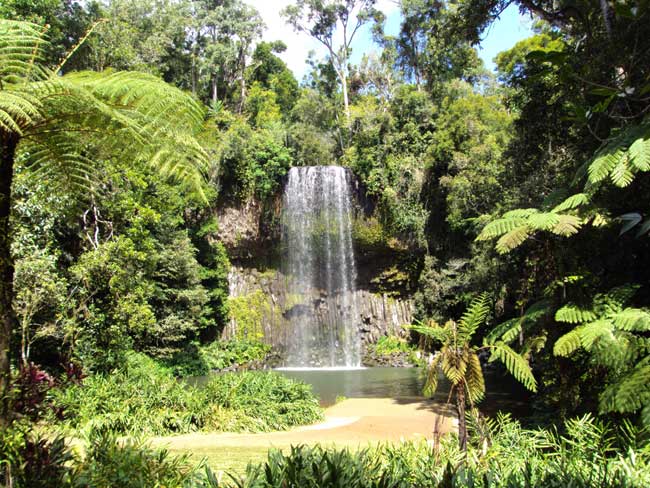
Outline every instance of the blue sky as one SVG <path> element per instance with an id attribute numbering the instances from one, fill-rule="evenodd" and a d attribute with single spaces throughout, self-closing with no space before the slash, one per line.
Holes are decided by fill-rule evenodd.
<path id="1" fill-rule="evenodd" d="M 308 69 L 305 60 L 311 49 L 321 56 L 325 56 L 325 48 L 305 34 L 293 32 L 278 13 L 293 1 L 291 0 L 244 0 L 258 9 L 267 27 L 264 36 L 264 40 L 283 40 L 289 48 L 281 56 L 300 81 Z M 511 5 L 491 27 L 485 34 L 479 49 L 479 54 L 488 68 L 493 71 L 494 67 L 492 60 L 497 53 L 510 48 L 519 40 L 529 37 L 532 33 L 530 20 L 520 16 L 516 6 Z M 387 17 L 385 28 L 387 33 L 395 35 L 399 32 L 400 20 L 399 6 L 395 0 L 378 0 L 377 5 Z M 368 53 L 379 49 L 372 42 L 369 29 L 366 28 L 359 32 L 353 47 L 352 63 L 358 62 L 364 53 Z"/>

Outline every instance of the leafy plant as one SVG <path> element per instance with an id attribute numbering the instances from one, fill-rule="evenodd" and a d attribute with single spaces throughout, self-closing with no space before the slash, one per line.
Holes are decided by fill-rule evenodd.
<path id="1" fill-rule="evenodd" d="M 612 412 L 631 413 L 640 411 L 643 422 L 650 427 L 650 385 L 648 381 L 650 374 L 650 341 L 647 336 L 650 326 L 650 313 L 647 309 L 633 308 L 625 306 L 638 287 L 628 286 L 613 289 L 606 293 L 597 294 L 590 305 L 568 303 L 555 312 L 555 321 L 575 325 L 575 327 L 556 341 L 553 350 L 557 356 L 570 356 L 582 348 L 589 353 L 592 361 L 597 365 L 605 367 L 610 372 L 609 383 L 600 394 L 599 407 L 602 413 Z"/>
<path id="2" fill-rule="evenodd" d="M 7 429 L 0 429 L 0 482 L 5 486 L 14 486 L 18 488 L 58 488 L 62 486 L 67 486 L 70 478 L 71 468 L 70 464 L 74 457 L 66 445 L 65 437 L 61 436 L 50 438 L 34 433 L 29 425 L 21 422 L 17 422 Z"/>
<path id="3" fill-rule="evenodd" d="M 167 450 L 157 450 L 150 447 L 141 441 L 130 439 L 118 442 L 117 437 L 111 433 L 103 433 L 92 437 L 88 442 L 83 459 L 75 467 L 72 486 L 80 488 L 90 487 L 103 488 L 109 488 L 118 487 L 122 488 L 169 487 L 180 487 L 189 486 L 191 482 L 197 479 L 196 468 L 192 467 L 188 461 L 187 456 L 171 457 Z"/>
<path id="4" fill-rule="evenodd" d="M 55 407 L 67 413 L 63 424 L 79 432 L 163 435 L 173 433 L 186 433 L 200 430 L 217 431 L 245 431 L 254 432 L 286 429 L 293 426 L 318 421 L 323 414 L 309 386 L 274 373 L 251 372 L 222 374 L 211 377 L 205 385 L 191 386 L 178 381 L 170 371 L 144 355 L 129 353 L 124 366 L 106 375 L 95 374 L 84 379 L 82 384 L 52 391 Z M 49 418 L 54 424 L 58 420 Z"/>
<path id="5" fill-rule="evenodd" d="M 204 109 L 191 97 L 152 76 L 139 73 L 105 71 L 101 73 L 79 72 L 60 76 L 61 64 L 51 71 L 44 63 L 46 45 L 45 28 L 31 23 L 0 19 L 0 175 L 0 309 L 2 329 L 0 333 L 0 421 L 8 424 L 8 395 L 10 376 L 9 340 L 13 332 L 13 258 L 10 248 L 9 220 L 12 204 L 12 181 L 17 160 L 28 166 L 38 174 L 39 179 L 58 184 L 58 190 L 90 190 L 93 176 L 93 158 L 110 157 L 126 152 L 134 159 L 145 161 L 165 176 L 181 178 L 193 182 L 201 192 L 201 169 L 207 160 L 207 155 L 194 137 L 203 119 Z"/>
<path id="6" fill-rule="evenodd" d="M 416 486 L 424 488 L 473 487 L 477 488 L 556 487 L 564 486 L 581 487 L 644 487 L 650 480 L 650 452 L 646 446 L 620 447 L 642 434 L 628 423 L 618 431 L 597 422 L 589 415 L 567 421 L 561 434 L 553 430 L 527 430 L 507 416 L 501 415 L 495 419 L 489 420 L 485 430 L 490 441 L 486 444 L 470 444 L 463 463 L 463 454 L 452 438 L 443 438 L 441 443 L 435 450 L 426 442 L 387 444 L 354 452 L 318 446 L 294 446 L 288 454 L 272 450 L 263 465 L 249 465 L 243 478 L 233 474 L 222 482 L 215 480 L 215 487 L 255 487 L 288 486 L 376 488 L 408 488 Z"/>
<path id="7" fill-rule="evenodd" d="M 451 320 L 441 326 L 431 319 L 427 325 L 417 325 L 410 327 L 415 331 L 440 343 L 440 347 L 429 367 L 424 390 L 425 395 L 433 395 L 437 389 L 438 379 L 438 365 L 451 383 L 450 395 L 455 398 L 459 421 L 459 444 L 464 452 L 467 448 L 467 428 L 465 416 L 465 406 L 468 401 L 472 406 L 481 401 L 485 394 L 485 383 L 478 353 L 482 350 L 489 350 L 491 354 L 490 361 L 500 360 L 515 378 L 531 391 L 536 391 L 537 385 L 528 362 L 503 341 L 489 342 L 485 339 L 481 347 L 472 345 L 473 336 L 486 321 L 490 311 L 487 294 L 484 293 L 473 301 L 458 322 Z"/>
<path id="8" fill-rule="evenodd" d="M 201 345 L 194 343 L 187 346 L 180 352 L 176 354 L 168 361 L 164 361 L 165 365 L 171 369 L 175 375 L 180 377 L 205 375 L 211 372 L 227 369 L 233 367 L 244 370 L 258 366 L 266 357 L 271 350 L 269 345 L 261 342 L 242 339 L 233 339 L 226 341 L 215 341 L 205 345 Z"/>

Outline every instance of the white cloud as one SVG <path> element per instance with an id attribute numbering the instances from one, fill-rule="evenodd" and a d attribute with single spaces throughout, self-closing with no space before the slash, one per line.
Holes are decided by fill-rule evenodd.
<path id="1" fill-rule="evenodd" d="M 258 10 L 266 25 L 266 30 L 263 37 L 266 41 L 282 40 L 287 46 L 287 50 L 279 55 L 294 73 L 298 80 L 302 79 L 307 67 L 305 62 L 311 49 L 321 56 L 326 54 L 325 48 L 320 43 L 304 33 L 296 33 L 279 13 L 288 5 L 294 3 L 290 0 L 243 0 Z M 387 16 L 399 8 L 397 0 L 378 0 L 377 7 Z"/>

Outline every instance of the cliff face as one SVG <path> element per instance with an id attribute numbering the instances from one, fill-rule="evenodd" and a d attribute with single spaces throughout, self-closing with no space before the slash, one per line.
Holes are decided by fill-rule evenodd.
<path id="1" fill-rule="evenodd" d="M 234 265 L 229 275 L 231 320 L 222 333 L 224 338 L 245 338 L 262 340 L 274 346 L 280 351 L 284 350 L 292 333 L 290 321 L 292 315 L 300 314 L 302 307 L 314 307 L 317 315 L 325 322 L 326 313 L 324 296 L 316 290 L 307 303 L 298 302 L 294 296 L 287 292 L 287 284 L 290 278 L 277 269 L 268 268 L 263 271 L 254 268 Z M 386 334 L 402 336 L 406 335 L 403 326 L 411 323 L 413 310 L 410 298 L 391 295 L 386 292 L 373 292 L 363 288 L 358 288 L 355 295 L 359 315 L 358 324 L 363 345 L 376 342 L 379 337 Z"/>
<path id="2" fill-rule="evenodd" d="M 315 289 L 306 292 L 302 298 L 290 293 L 291 276 L 286 273 L 286 251 L 283 247 L 281 218 L 282 212 L 281 197 L 277 196 L 273 201 L 264 205 L 254 201 L 238 205 L 222 205 L 219 211 L 219 239 L 226 245 L 232 264 L 229 279 L 229 302 L 231 319 L 222 332 L 222 338 L 245 338 L 261 340 L 273 346 L 282 355 L 293 333 L 291 318 L 304 312 L 306 306 L 310 308 L 326 328 L 327 307 L 338 306 L 337 301 L 328 300 L 327 291 Z M 413 314 L 411 272 L 414 263 L 410 253 L 398 242 L 387 238 L 379 222 L 372 217 L 372 205 L 358 187 L 353 188 L 356 203 L 352 233 L 357 269 L 355 300 L 357 307 L 357 325 L 363 346 L 375 342 L 383 335 L 407 336 L 404 325 L 411 323 Z"/>

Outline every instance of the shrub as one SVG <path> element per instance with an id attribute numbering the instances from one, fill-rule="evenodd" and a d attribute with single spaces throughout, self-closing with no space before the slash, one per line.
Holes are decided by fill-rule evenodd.
<path id="1" fill-rule="evenodd" d="M 170 371 L 143 354 L 128 354 L 124 367 L 106 375 L 96 375 L 85 378 L 82 385 L 72 385 L 53 394 L 55 405 L 68 414 L 64 422 L 69 427 L 89 434 L 105 432 L 157 435 L 173 433 L 185 433 L 200 430 L 223 431 L 258 431 L 279 430 L 318 420 L 322 415 L 316 399 L 308 386 L 273 373 L 251 372 L 216 375 L 203 387 L 191 386 L 176 380 Z"/>
<path id="2" fill-rule="evenodd" d="M 0 485 L 9 487 L 22 488 L 59 488 L 69 482 L 70 469 L 69 463 L 74 458 L 67 448 L 63 437 L 58 436 L 53 439 L 47 439 L 30 432 L 30 424 L 14 423 L 10 428 L 0 429 Z"/>
<path id="3" fill-rule="evenodd" d="M 415 350 L 415 348 L 409 344 L 406 340 L 395 336 L 381 336 L 378 340 L 374 347 L 376 353 L 382 355 L 390 355 L 396 353 L 411 352 Z"/>
<path id="4" fill-rule="evenodd" d="M 263 361 L 271 350 L 270 346 L 259 341 L 243 340 L 234 340 L 226 341 L 216 341 L 203 346 L 192 343 L 181 352 L 174 355 L 170 361 L 163 363 L 170 368 L 174 375 L 183 377 L 207 375 L 211 372 L 236 367 L 240 369 L 247 369 L 252 366 Z"/>
<path id="5" fill-rule="evenodd" d="M 178 488 L 189 486 L 190 482 L 197 480 L 196 469 L 190 466 L 186 456 L 176 457 L 170 457 L 167 450 L 155 450 L 140 441 L 128 439 L 122 442 L 117 442 L 115 435 L 104 433 L 91 439 L 87 445 L 85 457 L 76 467 L 72 485 L 76 488 L 144 488 L 155 487 Z"/>

